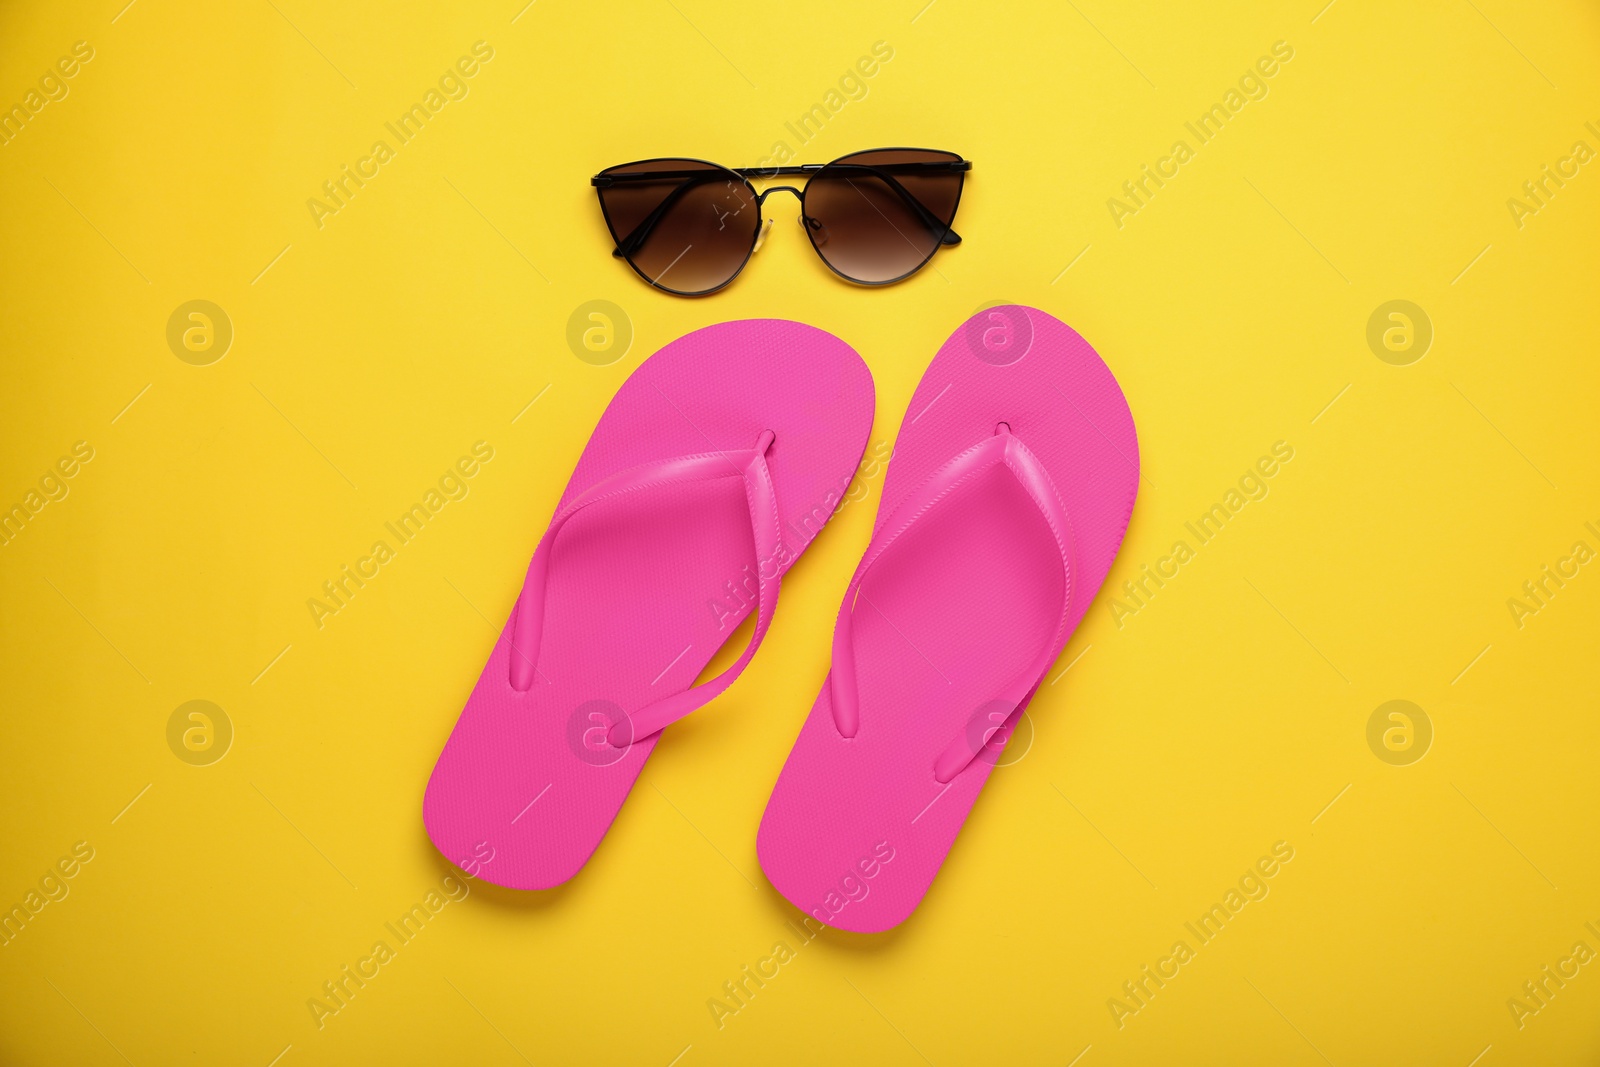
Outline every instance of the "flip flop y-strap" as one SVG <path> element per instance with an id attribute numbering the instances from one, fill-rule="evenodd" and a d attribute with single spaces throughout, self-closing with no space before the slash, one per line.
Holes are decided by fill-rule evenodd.
<path id="1" fill-rule="evenodd" d="M 1066 642 L 1073 573 L 1070 522 L 1045 468 L 1030 449 L 1002 422 L 993 436 L 957 455 L 926 478 L 921 485 L 892 512 L 866 550 L 846 591 L 835 626 L 829 684 L 834 723 L 841 736 L 852 739 L 860 727 L 859 700 L 852 634 L 853 610 L 862 581 L 873 564 L 930 510 L 953 497 L 957 490 L 990 468 L 1001 464 L 1015 477 L 1050 529 L 1058 547 L 1063 576 L 1061 614 L 1053 637 L 1045 643 L 1032 663 L 985 706 L 996 710 L 989 719 L 1010 724 L 1025 706 L 1045 672 Z M 939 784 L 948 783 L 982 751 L 995 730 L 991 728 L 975 737 L 965 729 L 938 756 L 932 773 Z"/>
<path id="2" fill-rule="evenodd" d="M 720 451 L 677 457 L 626 469 L 601 480 L 575 498 L 556 514 L 534 553 L 514 618 L 509 679 L 514 690 L 525 692 L 533 686 L 544 618 L 544 601 L 549 559 L 554 541 L 564 524 L 585 507 L 628 494 L 701 481 L 738 477 L 743 481 L 756 557 L 757 619 L 753 634 L 744 652 L 729 668 L 711 680 L 643 706 L 612 725 L 607 739 L 618 748 L 657 732 L 720 695 L 745 669 L 763 640 L 772 619 L 779 590 L 781 532 L 774 486 L 765 456 L 775 437 L 771 431 L 763 431 L 752 450 Z"/>

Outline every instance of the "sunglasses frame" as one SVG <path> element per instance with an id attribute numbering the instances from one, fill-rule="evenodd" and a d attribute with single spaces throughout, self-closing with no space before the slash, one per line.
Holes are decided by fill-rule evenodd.
<path id="1" fill-rule="evenodd" d="M 971 162 L 948 150 L 911 147 L 887 147 L 856 151 L 824 164 L 807 164 L 766 167 L 730 168 L 709 160 L 679 156 L 650 158 L 614 165 L 591 178 L 607 228 L 614 240 L 613 256 L 624 260 L 636 274 L 654 288 L 678 296 L 707 296 L 723 290 L 741 275 L 763 238 L 763 205 L 767 195 L 786 190 L 800 200 L 802 225 L 818 258 L 834 273 L 854 285 L 879 287 L 896 284 L 923 269 L 942 246 L 960 244 L 961 238 L 952 227 L 965 187 L 965 173 L 972 169 Z M 893 164 L 895 169 L 910 168 L 954 172 L 963 176 L 950 212 L 951 223 L 943 223 L 918 199 L 892 178 L 892 171 L 861 164 L 862 169 L 877 171 L 932 227 L 939 236 L 926 257 L 901 275 L 881 281 L 864 281 L 842 273 L 817 248 L 811 217 L 806 213 L 805 193 L 811 184 L 809 178 L 857 155 L 893 151 L 934 152 L 957 157 L 947 161 L 922 161 Z M 675 176 L 672 171 L 651 171 L 629 176 L 608 173 L 644 164 L 667 162 L 697 164 L 716 169 L 712 171 L 688 171 L 682 177 L 706 175 L 706 180 L 739 180 L 749 192 L 758 212 L 750 246 L 730 277 L 710 289 L 691 291 L 673 289 L 648 276 L 631 258 L 663 211 L 685 191 L 701 183 L 687 180 L 673 190 L 631 233 L 619 235 L 600 191 L 631 180 L 658 180 Z M 750 179 L 770 179 L 789 176 L 808 176 L 801 189 L 782 184 L 757 192 Z M 624 252 L 625 244 L 634 247 Z"/>

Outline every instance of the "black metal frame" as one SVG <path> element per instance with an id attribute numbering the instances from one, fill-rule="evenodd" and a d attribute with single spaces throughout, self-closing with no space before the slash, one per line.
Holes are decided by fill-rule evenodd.
<path id="1" fill-rule="evenodd" d="M 761 240 L 764 219 L 761 210 L 767 196 L 783 190 L 794 194 L 801 204 L 801 222 L 820 260 L 839 277 L 860 286 L 879 287 L 894 284 L 921 270 L 942 246 L 960 244 L 961 238 L 952 228 L 965 183 L 958 188 L 950 225 L 942 222 L 892 175 L 934 171 L 963 173 L 971 169 L 971 162 L 959 157 L 953 160 L 907 162 L 876 166 L 840 162 L 847 156 L 829 163 L 763 167 L 729 168 L 711 161 L 687 157 L 657 157 L 616 165 L 591 178 L 591 184 L 599 190 L 630 182 L 686 179 L 628 234 L 619 236 L 602 197 L 597 194 L 605 221 L 614 241 L 613 257 L 623 258 L 640 277 L 653 287 L 675 295 L 695 296 L 710 295 L 732 283 L 748 264 Z M 818 222 L 805 213 L 805 187 L 777 186 L 758 192 L 749 180 L 794 176 L 814 176 L 822 171 L 850 168 L 878 177 L 936 232 L 942 231 L 929 254 L 902 275 L 882 281 L 865 281 L 845 275 L 831 264 L 816 245 L 815 228 Z M 734 181 L 744 183 L 756 205 L 757 215 L 750 247 L 733 275 L 712 289 L 691 292 L 673 289 L 646 275 L 631 258 L 669 208 L 691 188 L 712 181 Z M 674 161 L 697 164 L 714 169 L 673 171 L 663 170 L 626 174 L 609 173 L 642 164 Z M 851 152 L 849 156 L 888 151 L 945 151 L 921 148 L 891 147 Z"/>

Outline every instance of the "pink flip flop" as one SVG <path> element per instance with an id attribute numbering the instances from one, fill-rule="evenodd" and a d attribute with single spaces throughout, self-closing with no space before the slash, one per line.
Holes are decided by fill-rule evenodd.
<path id="1" fill-rule="evenodd" d="M 428 782 L 423 807 L 426 830 L 441 853 L 474 877 L 515 889 L 544 889 L 567 881 L 583 866 L 614 819 L 664 727 L 716 697 L 743 671 L 768 630 L 783 575 L 830 517 L 863 454 L 875 407 L 870 372 L 857 354 L 835 336 L 798 322 L 749 320 L 709 326 L 666 345 L 633 372 L 604 412 L 534 553 L 523 590 Z M 727 671 L 696 687 L 694 680 L 751 609 L 758 616 L 749 645 Z"/>
<path id="2" fill-rule="evenodd" d="M 827 925 L 861 933 L 885 930 L 905 920 L 926 894 L 1023 710 L 1100 588 L 1123 537 L 1138 488 L 1138 449 L 1134 423 L 1117 381 L 1093 349 L 1071 328 L 1040 310 L 1015 305 L 988 309 L 967 322 L 942 345 L 913 396 L 888 471 L 873 537 L 847 589 L 834 631 L 832 668 L 776 784 L 758 831 L 758 855 L 768 879 L 789 901 Z"/>

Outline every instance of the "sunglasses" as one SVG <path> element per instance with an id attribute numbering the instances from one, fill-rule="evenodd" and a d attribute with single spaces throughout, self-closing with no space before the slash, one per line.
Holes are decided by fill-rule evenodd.
<path id="1" fill-rule="evenodd" d="M 800 199 L 801 223 L 820 258 L 834 272 L 852 282 L 875 286 L 896 283 L 924 267 L 941 245 L 957 245 L 961 239 L 951 228 L 970 163 L 953 152 L 893 147 L 850 154 L 830 163 L 733 169 L 691 158 L 659 158 L 612 166 L 591 179 L 615 245 L 613 255 L 623 259 L 650 285 L 676 295 L 704 295 L 718 291 L 737 277 L 770 230 L 770 219 L 763 228 L 761 205 L 770 194 L 785 190 Z M 808 175 L 804 188 L 777 186 L 758 193 L 749 179 Z"/>

